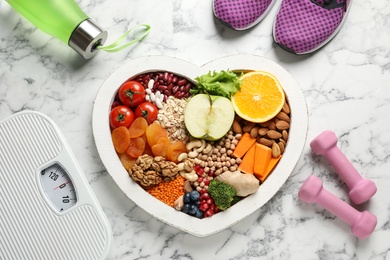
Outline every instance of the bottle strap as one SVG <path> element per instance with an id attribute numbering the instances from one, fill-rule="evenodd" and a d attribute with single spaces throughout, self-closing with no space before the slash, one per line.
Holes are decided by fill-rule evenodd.
<path id="1" fill-rule="evenodd" d="M 100 46 L 102 45 L 97 46 L 97 49 L 103 50 L 107 52 L 117 52 L 125 48 L 126 48 L 135 43 L 142 40 L 145 36 L 149 34 L 151 28 L 150 25 L 144 24 L 140 24 L 131 28 L 116 40 L 116 41 L 109 45 L 105 46 Z M 121 45 L 120 45 L 125 38 L 135 29 L 138 27 L 145 27 L 145 31 L 144 32 L 141 36 Z"/>

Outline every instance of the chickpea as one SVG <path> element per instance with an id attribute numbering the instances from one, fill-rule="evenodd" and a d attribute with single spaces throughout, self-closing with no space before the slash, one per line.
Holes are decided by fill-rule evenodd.
<path id="1" fill-rule="evenodd" d="M 224 147 L 220 149 L 220 153 L 223 154 L 225 154 L 227 150 L 226 149 L 225 147 Z"/>
<path id="2" fill-rule="evenodd" d="M 233 172 L 237 170 L 237 166 L 232 166 L 228 169 L 232 172 Z"/>

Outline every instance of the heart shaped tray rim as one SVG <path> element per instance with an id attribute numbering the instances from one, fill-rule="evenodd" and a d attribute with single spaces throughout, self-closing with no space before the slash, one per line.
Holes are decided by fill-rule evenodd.
<path id="1" fill-rule="evenodd" d="M 172 226 L 196 236 L 203 237 L 219 232 L 235 224 L 259 209 L 273 197 L 289 177 L 299 159 L 306 141 L 308 125 L 308 113 L 305 98 L 298 84 L 286 70 L 276 63 L 263 57 L 251 55 L 235 55 L 220 58 L 205 64 L 201 67 L 177 58 L 165 56 L 149 56 L 138 58 L 123 64 L 110 75 L 103 83 L 97 94 L 94 105 L 92 122 L 93 126 L 93 133 L 97 149 L 102 161 L 108 172 L 121 190 L 136 204 L 154 217 Z M 275 75 L 284 89 L 291 109 L 291 123 L 288 142 L 283 157 L 279 162 L 273 172 L 259 188 L 257 192 L 244 199 L 225 211 L 208 218 L 200 219 L 179 212 L 156 199 L 148 193 L 132 180 L 118 158 L 112 143 L 109 122 L 109 116 L 110 108 L 119 87 L 126 80 L 142 73 L 153 71 L 169 71 L 193 80 L 197 77 L 210 71 L 218 71 L 227 69 L 240 71 L 263 70 Z"/>

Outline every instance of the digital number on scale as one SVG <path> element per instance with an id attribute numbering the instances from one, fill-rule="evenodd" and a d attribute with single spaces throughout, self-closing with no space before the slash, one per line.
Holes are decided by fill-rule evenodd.
<path id="1" fill-rule="evenodd" d="M 42 187 L 46 196 L 53 206 L 60 212 L 64 211 L 70 208 L 76 204 L 77 200 L 76 192 L 74 186 L 70 177 L 65 170 L 58 164 L 54 164 L 41 171 L 41 175 L 40 173 Z"/>

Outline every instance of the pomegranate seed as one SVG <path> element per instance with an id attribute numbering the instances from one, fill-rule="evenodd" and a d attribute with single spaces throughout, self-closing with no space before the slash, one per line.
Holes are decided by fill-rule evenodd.
<path id="1" fill-rule="evenodd" d="M 210 216 L 214 215 L 214 211 L 210 209 L 209 209 L 205 212 L 207 217 L 211 217 Z"/>
<path id="2" fill-rule="evenodd" d="M 207 192 L 207 189 L 206 188 L 202 188 L 200 191 L 201 194 L 203 194 Z"/>
<path id="3" fill-rule="evenodd" d="M 210 184 L 210 180 L 206 178 L 207 179 L 203 180 L 204 184 L 208 186 Z"/>
<path id="4" fill-rule="evenodd" d="M 200 198 L 201 198 L 202 201 L 202 199 L 206 199 L 206 200 L 210 198 L 210 195 L 206 192 L 207 193 L 203 193 Z"/>

